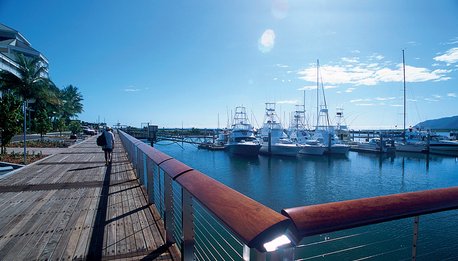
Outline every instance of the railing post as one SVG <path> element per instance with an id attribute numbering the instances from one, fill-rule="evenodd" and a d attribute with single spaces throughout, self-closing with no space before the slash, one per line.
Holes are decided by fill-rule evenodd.
<path id="1" fill-rule="evenodd" d="M 412 252 L 412 260 L 414 261 L 416 260 L 417 244 L 418 238 L 419 220 L 419 216 L 415 216 L 414 219 L 413 235 Z"/>
<path id="2" fill-rule="evenodd" d="M 243 260 L 247 261 L 251 260 L 260 261 L 265 261 L 266 259 L 266 252 L 260 252 L 257 250 L 253 248 L 251 248 L 244 244 L 243 247 Z"/>
<path id="3" fill-rule="evenodd" d="M 191 194 L 186 190 L 182 188 L 182 217 L 183 237 L 182 256 L 182 260 L 194 260 L 194 247 L 195 243 L 194 226 L 194 220 L 192 198 Z"/>
<path id="4" fill-rule="evenodd" d="M 148 178 L 147 171 L 148 173 L 147 168 L 147 157 L 145 153 L 143 153 L 143 182 L 146 190 L 148 193 Z M 148 197 L 149 199 L 149 194 Z"/>
<path id="5" fill-rule="evenodd" d="M 174 228 L 173 221 L 173 199 L 172 182 L 172 178 L 166 173 L 164 173 L 164 201 L 165 215 L 164 215 L 166 234 L 166 242 L 169 243 L 175 243 L 175 240 L 173 238 L 173 232 Z"/>
<path id="6" fill-rule="evenodd" d="M 140 164 L 142 157 L 140 157 L 141 152 L 139 152 L 140 150 L 137 146 L 136 148 L 136 173 L 137 179 L 138 177 L 141 181 L 140 175 L 141 177 L 141 167 L 142 165 Z"/>
<path id="7" fill-rule="evenodd" d="M 154 179 L 155 167 L 157 170 L 157 166 L 150 160 L 149 165 L 147 161 L 147 175 L 148 183 L 149 185 L 147 189 L 148 197 L 148 201 L 150 204 L 154 204 L 155 202 L 154 188 L 155 184 Z M 151 169 L 148 169 L 148 166 L 151 166 Z"/>

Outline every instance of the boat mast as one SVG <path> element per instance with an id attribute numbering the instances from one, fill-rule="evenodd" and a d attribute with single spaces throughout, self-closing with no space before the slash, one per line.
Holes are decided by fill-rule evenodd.
<path id="1" fill-rule="evenodd" d="M 404 107 L 403 112 L 403 139 L 405 142 L 406 130 L 406 87 L 405 70 L 405 61 L 404 50 L 402 50 L 403 58 L 403 109 Z"/>
<path id="2" fill-rule="evenodd" d="M 317 78 L 316 82 L 317 94 L 316 100 L 317 104 L 317 113 L 316 115 L 317 119 L 317 123 L 316 128 L 318 128 L 319 124 L 319 59 L 317 59 Z"/>

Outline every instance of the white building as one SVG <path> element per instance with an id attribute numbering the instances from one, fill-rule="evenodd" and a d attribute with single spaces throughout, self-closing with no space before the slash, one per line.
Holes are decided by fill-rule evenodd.
<path id="1" fill-rule="evenodd" d="M 24 55 L 26 57 L 34 58 L 39 57 L 41 63 L 45 65 L 46 70 L 43 76 L 48 77 L 48 60 L 38 51 L 31 47 L 31 45 L 28 40 L 17 31 L 0 23 L 0 70 L 6 70 L 18 75 L 17 70 L 18 67 L 16 55 L 19 53 Z"/>

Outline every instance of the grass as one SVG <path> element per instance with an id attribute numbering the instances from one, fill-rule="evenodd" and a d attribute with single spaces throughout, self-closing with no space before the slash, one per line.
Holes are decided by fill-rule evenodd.
<path id="1" fill-rule="evenodd" d="M 64 148 L 68 147 L 68 143 L 67 143 L 63 141 L 59 141 L 43 140 L 44 141 L 38 140 L 33 140 L 31 141 L 27 141 L 26 146 L 32 148 Z M 10 143 L 7 147 L 14 148 L 19 148 L 23 147 L 23 141 L 19 142 Z"/>
<path id="2" fill-rule="evenodd" d="M 17 153 L 11 152 L 13 153 L 5 154 L 0 154 L 0 161 L 5 162 L 19 164 L 24 164 L 23 159 L 24 161 L 24 158 L 23 153 Z M 37 161 L 47 156 L 48 155 L 43 155 L 41 152 L 36 154 L 34 153 L 31 154 L 27 153 L 26 156 L 27 160 L 27 164 Z"/>

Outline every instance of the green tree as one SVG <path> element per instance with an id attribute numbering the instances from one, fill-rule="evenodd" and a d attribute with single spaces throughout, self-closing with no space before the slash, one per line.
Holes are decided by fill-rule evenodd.
<path id="1" fill-rule="evenodd" d="M 81 132 L 82 131 L 81 124 L 79 121 L 75 120 L 71 121 L 69 125 L 69 129 L 72 133 L 73 134 L 77 134 Z"/>
<path id="2" fill-rule="evenodd" d="M 1 86 L 2 90 L 8 90 L 22 98 L 23 102 L 27 101 L 29 99 L 38 99 L 46 96 L 52 86 L 55 86 L 51 80 L 47 78 L 46 67 L 41 61 L 40 58 L 28 58 L 21 54 L 17 54 L 17 59 L 18 69 L 17 67 L 18 76 L 11 72 L 4 70 L 0 71 L 0 80 L 3 84 Z"/>
<path id="3" fill-rule="evenodd" d="M 50 131 L 52 127 L 52 125 L 51 121 L 46 112 L 46 110 L 41 110 L 40 112 L 39 110 L 34 119 L 34 121 L 36 130 L 40 135 L 42 142 L 43 140 L 43 135 Z"/>
<path id="4" fill-rule="evenodd" d="M 11 140 L 14 135 L 20 131 L 20 123 L 22 119 L 21 114 L 21 101 L 9 92 L 4 92 L 0 98 L 0 132 L 1 148 L 0 153 L 2 154 L 6 153 L 6 146 Z"/>
<path id="5" fill-rule="evenodd" d="M 65 119 L 62 117 L 58 117 L 60 118 L 56 118 L 55 123 L 55 128 L 60 132 L 60 136 L 62 136 L 62 132 L 65 131 L 66 125 Z"/>
<path id="6" fill-rule="evenodd" d="M 21 54 L 16 55 L 18 67 L 17 70 L 17 75 L 11 72 L 4 70 L 0 70 L 0 91 L 8 91 L 8 90 L 22 98 L 23 105 L 24 121 L 23 130 L 24 128 L 24 164 L 26 164 L 26 124 L 27 100 L 31 99 L 35 99 L 39 100 L 39 98 L 44 96 L 48 90 L 49 93 L 50 86 L 55 86 L 47 76 L 47 70 L 46 66 L 39 57 L 33 58 L 28 58 Z"/>
<path id="7" fill-rule="evenodd" d="M 62 104 L 61 105 L 61 116 L 65 119 L 67 124 L 69 124 L 71 119 L 81 112 L 83 112 L 83 107 L 82 103 L 83 99 L 82 94 L 79 92 L 77 87 L 72 85 L 69 85 L 62 90 L 60 96 Z"/>

